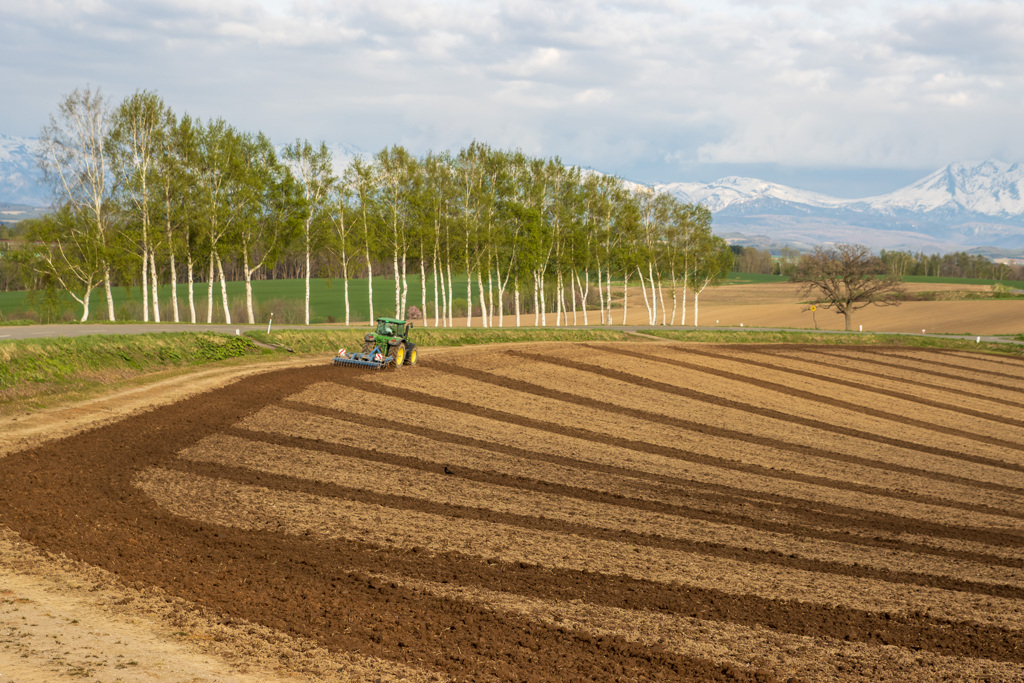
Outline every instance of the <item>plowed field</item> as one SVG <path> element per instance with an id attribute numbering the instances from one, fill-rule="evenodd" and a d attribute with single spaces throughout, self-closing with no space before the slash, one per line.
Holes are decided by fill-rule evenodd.
<path id="1" fill-rule="evenodd" d="M 1024 680 L 1024 361 L 904 348 L 636 344 L 528 345 L 426 352 L 417 368 L 367 373 L 327 365 L 266 373 L 0 459 L 0 522 L 37 547 L 110 571 L 124 581 L 200 607 L 226 625 L 248 625 L 371 663 L 392 676 L 426 680 Z"/>

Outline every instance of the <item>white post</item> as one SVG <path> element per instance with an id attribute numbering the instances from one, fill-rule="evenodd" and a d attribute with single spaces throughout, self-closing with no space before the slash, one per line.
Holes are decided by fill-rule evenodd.
<path id="1" fill-rule="evenodd" d="M 270 333 L 273 320 L 273 314 L 271 311 L 270 318 L 270 319 L 268 323 L 267 334 L 269 335 Z"/>

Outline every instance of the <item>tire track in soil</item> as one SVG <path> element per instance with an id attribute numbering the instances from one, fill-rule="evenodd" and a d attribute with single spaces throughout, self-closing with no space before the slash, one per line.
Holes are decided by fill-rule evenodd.
<path id="1" fill-rule="evenodd" d="M 752 414 L 806 427 L 910 450 L 1018 472 L 1024 472 L 1024 465 L 913 442 L 852 428 L 835 425 L 815 419 L 801 417 L 780 411 L 681 387 L 617 370 L 573 360 L 572 366 L 576 369 L 623 382 L 680 396 L 714 405 L 731 408 Z M 559 361 L 540 354 L 511 350 L 507 352 L 519 357 L 555 365 L 563 365 Z M 820 404 L 830 405 L 831 401 L 821 396 Z M 1021 449 L 1019 445 L 1013 444 L 1014 449 Z"/>
<path id="2" fill-rule="evenodd" d="M 441 362 L 435 362 L 429 367 L 451 374 L 516 391 L 616 414 L 639 418 L 655 424 L 663 424 L 701 434 L 769 447 L 821 459 L 858 465 L 874 469 L 912 475 L 937 481 L 1020 495 L 1024 495 L 1022 488 L 872 459 L 787 441 L 779 438 L 740 431 L 616 404 L 553 389 L 525 381 Z M 1017 517 L 1022 513 L 985 505 L 973 505 L 965 509 Z M 919 496 L 915 501 L 954 507 L 965 505 L 961 502 L 913 494 Z M 776 478 L 780 470 L 761 468 L 755 473 Z M 875 487 L 870 492 L 892 497 L 897 494 L 889 490 Z M 837 480 L 818 478 L 814 483 Z M 755 468 L 759 466 L 737 463 L 743 466 Z M 840 482 L 845 489 L 850 482 Z M 738 462 L 723 458 L 724 462 Z"/>
<path id="3" fill-rule="evenodd" d="M 757 673 L 733 668 L 726 675 L 713 663 L 668 652 L 654 652 L 618 637 L 595 641 L 516 617 L 363 580 L 359 575 L 340 575 L 334 567 L 371 564 L 360 559 L 378 553 L 378 548 L 321 546 L 278 534 L 258 534 L 176 518 L 156 506 L 130 484 L 135 475 L 147 468 L 176 461 L 175 452 L 314 382 L 337 371 L 330 367 L 266 374 L 105 427 L 8 456 L 0 464 L 6 486 L 0 498 L 0 519 L 30 542 L 50 552 L 63 553 L 117 573 L 125 582 L 159 585 L 172 594 L 212 607 L 229 618 L 254 621 L 290 634 L 312 638 L 332 649 L 362 653 L 439 670 L 458 677 L 488 677 L 559 681 L 571 670 L 580 678 L 606 680 L 644 676 L 690 680 L 755 680 Z M 447 579 L 453 578 L 448 567 L 441 567 Z M 480 635 L 489 635 L 483 648 Z M 435 628 L 420 629 L 425 621 Z"/>
<path id="4" fill-rule="evenodd" d="M 775 365 L 767 361 L 714 352 L 701 348 L 688 347 L 684 352 L 688 355 L 696 355 L 728 361 L 819 381 L 917 403 L 931 407 L 963 413 L 966 409 L 902 392 L 873 386 L 865 383 L 828 376 L 784 366 Z M 895 377 L 890 374 L 850 368 L 845 368 L 844 372 L 863 375 L 950 393 L 951 388 L 922 381 Z M 1024 403 L 994 398 L 992 396 L 958 389 L 957 394 L 977 399 L 1020 408 L 1024 411 Z M 909 369 L 905 366 L 875 361 L 871 359 L 863 359 L 869 363 L 895 367 L 905 371 Z M 801 360 L 783 352 L 760 352 L 765 355 Z M 971 383 L 1002 389 L 1007 387 L 993 383 L 973 382 Z M 849 359 L 839 354 L 825 352 L 818 352 L 822 356 Z M 1019 426 L 1024 426 L 1024 422 L 1011 420 Z M 982 414 L 981 411 L 971 411 L 975 413 Z M 983 413 L 990 419 L 989 414 Z"/>
<path id="5" fill-rule="evenodd" d="M 192 458 L 162 465 L 166 469 L 251 486 L 259 486 L 279 491 L 308 494 L 324 498 L 356 501 L 391 508 L 421 512 L 452 518 L 474 520 L 601 540 L 630 543 L 638 546 L 705 555 L 757 565 L 763 564 L 847 577 L 873 579 L 889 583 L 922 586 L 1014 599 L 1024 600 L 1024 586 L 965 580 L 951 576 L 894 570 L 857 563 L 852 564 L 805 557 L 768 550 L 744 548 L 718 543 L 598 527 L 591 524 L 563 521 L 541 516 L 516 514 L 473 506 L 443 503 L 410 496 L 373 491 L 262 470 L 257 470 Z M 324 447 L 323 442 L 295 437 L 259 438 L 263 433 L 235 429 L 231 433 L 242 438 L 288 447 L 375 462 L 408 466 L 378 452 L 349 446 Z M 521 491 L 552 493 L 580 501 L 599 502 L 593 493 L 561 487 L 540 487 L 534 482 L 518 482 L 510 487 Z M 460 478 L 505 486 L 500 477 L 484 477 L 481 471 L 460 472 Z M 634 504 L 626 507 L 638 510 L 650 511 L 646 506 Z"/>
<path id="6" fill-rule="evenodd" d="M 763 379 L 756 379 L 737 373 L 678 360 L 662 358 L 651 358 L 652 362 L 678 367 L 771 390 L 783 394 L 906 425 L 1024 452 L 1024 444 L 912 418 L 800 389 Z M 982 419 L 1024 429 L 1024 421 L 902 394 L 895 397 L 978 419 Z M 628 351 L 609 347 L 602 350 L 633 357 Z M 760 367 L 777 371 L 781 370 L 763 362 Z M 678 353 L 692 353 L 689 349 L 677 349 Z M 832 382 L 832 378 L 818 377 L 820 381 Z M 876 388 L 870 390 L 884 395 L 885 391 Z M 756 361 L 750 360 L 748 364 L 757 365 Z M 697 351 L 697 355 L 707 355 Z"/>
<path id="7" fill-rule="evenodd" d="M 955 527 L 818 501 L 811 505 L 804 499 L 622 468 L 591 463 L 408 424 L 397 424 L 390 420 L 290 401 L 289 408 L 333 419 L 343 420 L 366 428 L 390 432 L 398 431 L 424 437 L 441 444 L 452 444 L 594 472 L 611 474 L 676 487 L 680 495 L 685 494 L 702 503 L 713 502 L 718 510 L 624 497 L 517 476 L 513 477 L 475 469 L 460 469 L 459 475 L 486 483 L 517 487 L 524 483 L 536 490 L 605 503 L 669 514 L 692 519 L 734 524 L 750 528 L 866 546 L 904 550 L 1018 568 L 1024 566 L 1024 559 L 950 549 L 878 536 L 882 531 L 898 535 L 914 533 L 924 536 L 958 539 L 968 535 L 977 542 L 1008 548 L 1022 547 L 1022 537 L 974 527 Z M 294 445 L 292 438 L 333 453 L 334 446 L 323 440 L 307 441 L 299 437 L 233 428 L 224 432 L 283 446 Z M 378 449 L 361 454 L 365 459 L 436 472 L 439 465 L 409 456 L 390 455 Z M 776 522 L 768 515 L 781 511 L 802 521 L 800 525 Z M 764 511 L 766 517 L 752 517 L 739 511 L 751 506 Z M 854 527 L 870 535 L 850 536 Z"/>

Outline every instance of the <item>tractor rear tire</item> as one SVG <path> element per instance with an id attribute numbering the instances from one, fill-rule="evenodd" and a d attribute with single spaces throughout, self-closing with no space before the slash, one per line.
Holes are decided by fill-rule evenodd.
<path id="1" fill-rule="evenodd" d="M 362 347 L 362 353 L 369 353 L 373 351 L 376 345 L 376 339 L 373 335 L 368 333 L 364 337 L 364 341 Z"/>
<path id="2" fill-rule="evenodd" d="M 392 365 L 396 368 L 401 368 L 405 361 L 406 355 L 406 350 L 404 342 L 399 344 L 393 345 L 389 351 L 388 355 L 392 360 Z"/>

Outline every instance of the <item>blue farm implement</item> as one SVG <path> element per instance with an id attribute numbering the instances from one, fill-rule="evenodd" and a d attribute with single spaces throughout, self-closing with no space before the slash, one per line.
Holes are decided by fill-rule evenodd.
<path id="1" fill-rule="evenodd" d="M 334 365 L 341 365 L 380 369 L 388 367 L 400 368 L 404 365 L 415 365 L 418 359 L 416 346 L 409 337 L 413 327 L 412 323 L 392 318 L 378 318 L 376 330 L 365 335 L 361 351 L 350 353 L 341 348 L 333 361 Z"/>

